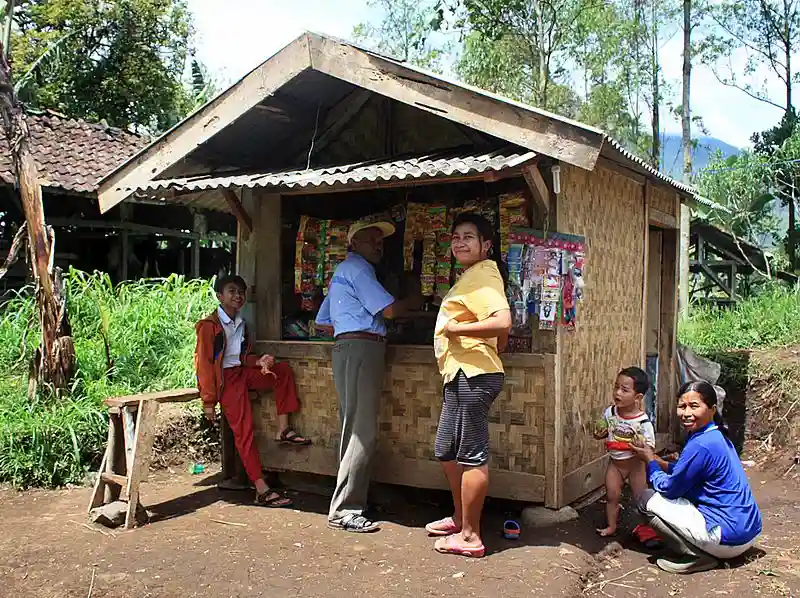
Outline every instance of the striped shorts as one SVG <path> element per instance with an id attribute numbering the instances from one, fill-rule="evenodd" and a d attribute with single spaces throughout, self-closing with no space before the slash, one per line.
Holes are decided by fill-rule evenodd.
<path id="1" fill-rule="evenodd" d="M 489 373 L 468 378 L 460 369 L 455 378 L 444 385 L 444 400 L 435 442 L 435 456 L 442 461 L 456 461 L 460 464 L 471 467 L 478 467 L 486 465 L 489 459 L 489 437 L 488 416 L 491 405 L 500 392 L 504 381 L 504 373 Z"/>

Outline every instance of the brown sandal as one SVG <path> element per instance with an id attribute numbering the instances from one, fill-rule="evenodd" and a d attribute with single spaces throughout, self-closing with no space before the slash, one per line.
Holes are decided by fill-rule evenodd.
<path id="1" fill-rule="evenodd" d="M 279 441 L 281 444 L 285 444 L 301 446 L 306 446 L 311 445 L 311 440 L 300 435 L 292 428 L 286 428 L 280 435 Z"/>
<path id="2" fill-rule="evenodd" d="M 278 493 L 270 489 L 262 494 L 257 494 L 255 501 L 255 505 L 271 508 L 284 508 L 293 506 L 293 501 L 289 498 Z"/>

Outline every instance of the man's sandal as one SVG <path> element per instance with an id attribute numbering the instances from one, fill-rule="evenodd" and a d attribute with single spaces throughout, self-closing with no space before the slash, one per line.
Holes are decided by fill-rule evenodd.
<path id="1" fill-rule="evenodd" d="M 289 498 L 278 493 L 270 489 L 263 493 L 256 495 L 255 504 L 259 506 L 270 508 L 284 508 L 293 506 L 293 501 Z"/>
<path id="2" fill-rule="evenodd" d="M 332 529 L 358 533 L 369 533 L 377 531 L 380 529 L 380 525 L 376 522 L 371 521 L 363 516 L 357 515 L 335 520 L 329 520 L 328 527 Z"/>
<path id="3" fill-rule="evenodd" d="M 302 446 L 306 446 L 311 445 L 311 440 L 300 435 L 296 431 L 291 428 L 287 428 L 281 432 L 279 439 L 280 444 L 284 444 Z"/>

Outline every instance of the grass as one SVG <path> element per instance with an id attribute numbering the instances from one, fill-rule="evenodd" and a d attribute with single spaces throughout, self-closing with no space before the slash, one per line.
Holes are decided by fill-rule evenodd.
<path id="1" fill-rule="evenodd" d="M 800 343 L 800 289 L 775 286 L 743 301 L 730 309 L 694 308 L 689 319 L 680 323 L 679 341 L 723 366 L 719 384 L 725 388 L 732 400 L 745 401 L 737 408 L 746 409 L 747 438 L 761 441 L 760 448 L 790 447 L 800 439 L 800 410 L 797 398 L 800 394 L 800 359 L 796 350 Z"/>
<path id="2" fill-rule="evenodd" d="M 692 347 L 701 354 L 709 354 L 721 351 L 762 349 L 772 349 L 792 345 L 800 344 L 800 288 L 788 289 L 784 287 L 773 287 L 754 297 L 742 301 L 732 308 L 722 310 L 713 308 L 694 307 L 688 320 L 681 322 L 679 329 L 679 342 Z"/>
<path id="3" fill-rule="evenodd" d="M 43 388 L 31 402 L 27 397 L 27 379 L 28 365 L 39 338 L 33 298 L 25 291 L 0 308 L 0 481 L 22 487 L 41 486 L 49 487 L 82 482 L 88 469 L 99 463 L 106 437 L 106 418 L 102 403 L 105 397 L 189 386 L 193 386 L 194 323 L 217 305 L 210 284 L 202 281 L 187 281 L 177 275 L 163 280 L 125 283 L 115 287 L 106 275 L 84 273 L 73 270 L 66 277 L 68 312 L 73 331 L 78 370 L 70 392 L 56 398 Z"/>

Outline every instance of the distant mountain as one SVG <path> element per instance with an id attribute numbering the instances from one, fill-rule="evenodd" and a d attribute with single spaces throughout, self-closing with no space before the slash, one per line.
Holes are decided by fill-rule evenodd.
<path id="1" fill-rule="evenodd" d="M 662 171 L 674 178 L 680 180 L 683 172 L 683 155 L 681 143 L 681 136 L 677 134 L 665 134 L 662 138 L 662 148 L 661 157 Z M 708 165 L 714 155 L 719 151 L 726 157 L 738 153 L 740 149 L 713 137 L 699 137 L 693 156 L 693 171 L 696 173 Z"/>

